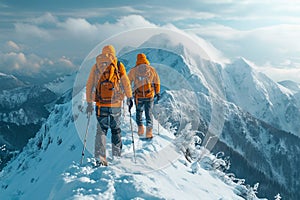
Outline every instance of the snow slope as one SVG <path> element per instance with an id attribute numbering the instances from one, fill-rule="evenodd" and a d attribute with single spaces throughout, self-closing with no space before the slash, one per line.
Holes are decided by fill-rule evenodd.
<path id="1" fill-rule="evenodd" d="M 239 195 L 247 194 L 246 187 L 233 183 L 229 177 L 215 169 L 206 170 L 200 167 L 201 162 L 196 162 L 197 168 L 187 164 L 183 156 L 174 149 L 172 143 L 172 134 L 161 127 L 160 132 L 151 142 L 139 141 L 135 132 L 137 163 L 135 164 L 132 157 L 132 147 L 129 123 L 130 118 L 126 112 L 125 117 L 126 121 L 122 125 L 122 138 L 124 145 L 124 158 L 112 161 L 112 165 L 107 167 L 93 168 L 93 160 L 88 147 L 83 166 L 78 165 L 81 156 L 83 132 L 77 136 L 76 123 L 84 125 L 87 121 L 86 116 L 82 111 L 86 108 L 81 107 L 83 99 L 81 93 L 75 103 L 78 109 L 72 117 L 72 103 L 68 102 L 64 104 L 57 105 L 42 128 L 24 149 L 22 153 L 1 172 L 1 190 L 0 195 L 1 199 L 100 199 L 131 199 L 135 198 L 146 199 L 195 199 L 203 197 L 207 199 L 242 199 Z M 143 158 L 160 153 L 166 146 L 171 146 L 176 159 L 170 161 L 165 157 L 166 165 L 147 171 L 152 164 Z M 93 143 L 95 128 L 95 119 L 91 119 L 93 123 L 91 126 L 87 144 Z M 205 153 L 206 160 L 211 160 L 215 157 L 207 153 L 203 148 L 198 151 Z M 158 129 L 154 127 L 154 133 L 157 133 Z M 209 166 L 202 161 L 203 166 Z"/>
<path id="2" fill-rule="evenodd" d="M 294 122 L 300 121 L 300 108 L 297 102 L 298 101 L 290 90 L 286 89 L 273 81 L 264 74 L 256 72 L 245 59 L 241 58 L 231 64 L 227 65 L 223 74 L 224 81 L 227 91 L 227 99 L 251 114 L 257 118 L 262 120 L 277 128 L 294 134 L 300 136 L 300 124 Z"/>
<path id="3" fill-rule="evenodd" d="M 8 75 L 0 72 L 0 90 L 7 90 L 22 86 L 26 86 L 25 85 L 22 81 L 18 80 L 15 76 L 11 75 Z"/>
<path id="4" fill-rule="evenodd" d="M 0 90 L 0 146 L 5 145 L 5 151 L 1 151 L 0 154 L 1 158 L 0 163 L 0 170 L 5 166 L 8 160 L 19 151 L 27 144 L 29 138 L 33 137 L 39 129 L 42 124 L 47 118 L 50 113 L 46 108 L 45 105 L 55 100 L 57 97 L 55 94 L 46 88 L 41 86 L 28 85 L 24 85 L 20 86 L 18 84 L 12 89 Z"/>
<path id="5" fill-rule="evenodd" d="M 67 75 L 60 77 L 49 83 L 45 84 L 45 87 L 52 91 L 53 92 L 58 95 L 61 95 L 65 93 L 69 90 L 72 89 L 76 75 L 76 73 L 72 73 L 74 74 Z"/>
<path id="6" fill-rule="evenodd" d="M 119 55 L 128 69 L 134 66 L 136 53 L 141 52 L 145 53 L 153 65 L 163 77 L 162 81 L 163 85 L 162 102 L 160 108 L 162 115 L 154 115 L 159 120 L 161 133 L 151 144 L 143 143 L 136 138 L 138 164 L 134 164 L 132 157 L 132 147 L 129 123 L 130 118 L 126 115 L 123 127 L 124 155 L 122 159 L 115 161 L 111 167 L 96 169 L 92 168 L 93 159 L 91 154 L 87 154 L 88 160 L 83 166 L 79 166 L 82 144 L 82 140 L 87 120 L 82 113 L 85 109 L 84 104 L 84 95 L 80 93 L 77 100 L 73 102 L 73 107 L 78 112 L 71 115 L 72 104 L 65 100 L 72 97 L 66 97 L 61 105 L 56 105 L 47 122 L 16 160 L 11 163 L 1 174 L 1 195 L 10 198 L 35 198 L 36 192 L 44 199 L 51 198 L 61 198 L 80 199 L 85 197 L 98 198 L 134 198 L 139 197 L 147 199 L 165 198 L 170 199 L 184 198 L 197 199 L 204 197 L 211 199 L 232 199 L 239 198 L 236 194 L 245 197 L 252 193 L 243 186 L 234 184 L 229 177 L 216 170 L 213 166 L 217 158 L 209 154 L 202 148 L 196 149 L 197 155 L 192 164 L 188 164 L 181 155 L 180 150 L 186 145 L 172 145 L 173 133 L 177 133 L 179 137 L 191 136 L 190 129 L 202 134 L 208 133 L 220 138 L 231 150 L 243 157 L 246 164 L 238 162 L 232 165 L 241 165 L 242 170 L 251 168 L 250 172 L 241 173 L 243 177 L 252 176 L 254 169 L 261 172 L 260 176 L 269 178 L 268 182 L 263 182 L 264 191 L 268 191 L 272 195 L 280 192 L 274 187 L 268 188 L 270 184 L 278 184 L 297 195 L 298 181 L 299 176 L 296 170 L 299 165 L 298 155 L 300 150 L 297 137 L 273 127 L 279 124 L 279 128 L 284 128 L 296 130 L 297 110 L 293 94 L 274 83 L 265 76 L 257 73 L 242 59 L 224 68 L 220 65 L 206 60 L 194 48 L 188 48 L 179 41 L 169 42 L 168 35 L 159 35 L 159 41 L 156 36 L 153 41 L 149 40 L 136 50 Z M 89 137 L 87 142 L 88 152 L 93 152 L 93 142 L 95 130 L 95 118 L 90 128 Z M 216 143 L 209 138 L 202 143 L 207 147 L 213 148 Z M 162 159 L 163 162 L 154 162 L 161 155 L 169 160 Z M 295 115 L 285 111 L 287 105 Z M 197 159 L 201 153 L 205 155 L 205 159 Z M 80 88 L 84 85 L 84 80 L 80 79 Z M 290 124 L 285 121 L 286 117 L 290 117 Z M 156 123 L 154 132 L 159 131 Z M 89 67 L 93 64 L 94 60 L 90 60 Z M 220 178 L 227 183 L 219 182 Z M 276 111 L 277 102 L 280 105 Z M 264 122 L 258 118 L 263 117 Z M 159 152 L 153 154 L 149 152 Z M 162 151 L 166 149 L 171 151 Z"/>
<path id="7" fill-rule="evenodd" d="M 285 87 L 289 89 L 293 92 L 295 93 L 300 92 L 300 84 L 293 81 L 287 80 L 285 81 L 283 81 L 279 82 L 279 84 L 284 86 Z"/>
<path id="8" fill-rule="evenodd" d="M 4 90 L 0 92 L 0 100 L 1 98 L 0 107 L 0 121 L 14 123 L 18 125 L 25 125 L 31 123 L 37 123 L 42 120 L 43 117 L 47 116 L 47 112 L 44 105 L 56 99 L 56 95 L 46 88 L 41 86 L 26 86 L 22 87 L 18 87 L 13 89 L 8 90 Z"/>
<path id="9" fill-rule="evenodd" d="M 184 45 L 162 38 L 164 42 L 158 43 L 156 36 L 153 41 L 147 41 L 146 45 L 121 55 L 121 59 L 129 69 L 135 65 L 135 57 L 137 53 L 143 52 L 162 77 L 162 85 L 166 92 L 162 94 L 163 99 L 161 109 L 164 116 L 162 120 L 170 123 L 179 130 L 181 125 L 188 121 L 192 124 L 194 128 L 204 134 L 211 133 L 212 139 L 205 137 L 203 144 L 212 149 L 219 139 L 227 145 L 227 154 L 234 154 L 232 159 L 237 161 L 240 166 L 235 168 L 234 172 L 243 177 L 251 177 L 251 181 L 261 181 L 264 194 L 272 198 L 278 190 L 287 197 L 298 197 L 299 176 L 296 171 L 300 162 L 298 158 L 299 150 L 299 138 L 284 130 L 292 130 L 293 134 L 298 133 L 298 117 L 300 112 L 297 103 L 297 98 L 288 90 L 274 82 L 263 74 L 257 72 L 242 58 L 224 67 L 203 59 L 191 49 L 186 50 Z M 168 104 L 176 106 L 179 112 L 169 112 Z M 171 88 L 179 92 L 172 91 L 171 96 L 167 89 Z M 243 158 L 243 164 L 240 163 L 241 157 Z M 166 46 L 174 50 L 167 50 Z M 254 171 L 257 177 L 253 177 Z M 174 69 L 179 75 L 173 72 Z M 159 37 L 168 37 L 163 35 Z"/>

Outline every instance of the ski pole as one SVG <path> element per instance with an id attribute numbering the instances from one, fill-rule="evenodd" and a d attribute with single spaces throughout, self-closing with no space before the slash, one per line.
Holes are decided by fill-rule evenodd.
<path id="1" fill-rule="evenodd" d="M 131 111 L 129 108 L 130 118 L 130 123 L 132 135 L 132 142 L 133 146 L 134 158 L 136 164 L 136 158 L 135 149 L 134 138 L 133 133 L 132 118 Z"/>
<path id="2" fill-rule="evenodd" d="M 82 165 L 83 160 L 84 158 L 86 146 L 86 141 L 88 133 L 88 131 L 90 120 L 91 113 L 89 111 L 88 116 L 88 120 L 85 134 L 84 143 L 83 147 L 81 160 L 80 164 Z"/>

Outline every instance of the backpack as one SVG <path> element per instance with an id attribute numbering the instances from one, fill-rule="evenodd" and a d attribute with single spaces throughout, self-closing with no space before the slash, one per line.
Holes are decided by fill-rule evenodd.
<path id="1" fill-rule="evenodd" d="M 137 66 L 135 78 L 134 82 L 135 88 L 135 94 L 139 97 L 145 97 L 148 95 L 146 94 L 152 93 L 154 89 L 153 83 L 153 75 L 149 66 L 145 64 L 140 64 L 142 65 Z"/>
<path id="2" fill-rule="evenodd" d="M 113 63 L 113 61 L 114 57 L 112 55 L 108 54 L 101 54 L 97 56 L 96 61 L 96 71 L 98 79 L 96 87 L 95 100 L 97 102 L 99 102 L 105 104 L 117 103 L 121 98 L 122 96 L 122 90 L 120 86 L 120 79 L 119 68 L 120 64 L 119 60 L 116 67 Z"/>

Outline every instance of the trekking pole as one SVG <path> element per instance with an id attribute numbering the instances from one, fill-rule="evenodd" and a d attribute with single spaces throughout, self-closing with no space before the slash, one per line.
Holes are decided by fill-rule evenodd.
<path id="1" fill-rule="evenodd" d="M 157 112 L 157 119 L 158 131 L 158 135 L 160 135 L 160 127 L 159 120 L 160 112 L 158 108 L 159 108 L 158 105 L 158 101 L 155 101 L 155 103 L 157 110 L 156 108 Z"/>
<path id="2" fill-rule="evenodd" d="M 134 138 L 133 133 L 132 118 L 131 111 L 129 108 L 130 118 L 130 123 L 132 135 L 132 142 L 133 146 L 134 158 L 136 164 L 136 158 L 135 149 Z"/>
<path id="3" fill-rule="evenodd" d="M 91 113 L 89 111 L 88 115 L 88 119 L 85 135 L 84 142 L 84 146 L 83 147 L 81 160 L 80 164 L 82 165 L 83 160 L 84 158 L 86 146 L 86 141 L 88 133 L 88 131 L 90 120 Z"/>
<path id="4" fill-rule="evenodd" d="M 157 117 L 159 118 L 157 119 L 158 125 L 158 135 L 160 135 L 160 129 L 159 116 L 160 112 L 159 114 L 159 111 Z"/>
<path id="5" fill-rule="evenodd" d="M 125 100 L 123 100 L 122 107 L 123 115 L 123 119 L 125 116 Z"/>

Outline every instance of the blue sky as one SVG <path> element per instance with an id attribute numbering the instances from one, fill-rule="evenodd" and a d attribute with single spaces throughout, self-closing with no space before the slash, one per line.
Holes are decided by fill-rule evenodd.
<path id="1" fill-rule="evenodd" d="M 98 1 L 94 0 L 84 1 L 61 1 L 57 0 L 45 1 L 29 0 L 25 1 L 9 0 L 0 0 L 0 70 L 5 72 L 20 71 L 27 73 L 38 73 L 44 70 L 60 71 L 62 73 L 67 73 L 77 68 L 89 52 L 99 43 L 110 36 L 130 29 L 146 27 L 163 27 L 172 25 L 188 33 L 195 34 L 209 42 L 221 52 L 222 56 L 231 60 L 242 56 L 256 65 L 257 69 L 266 73 L 276 81 L 291 79 L 300 83 L 300 1 L 294 0 L 267 0 L 263 2 L 256 0 L 189 0 L 183 1 L 179 0 L 169 1 L 154 0 L 150 1 L 139 1 L 135 0 L 129 1 Z"/>

